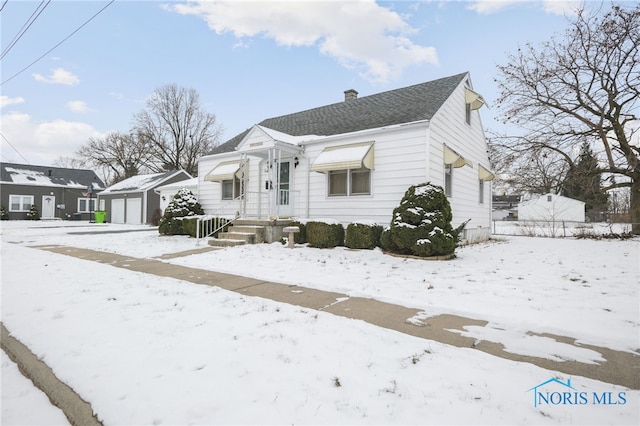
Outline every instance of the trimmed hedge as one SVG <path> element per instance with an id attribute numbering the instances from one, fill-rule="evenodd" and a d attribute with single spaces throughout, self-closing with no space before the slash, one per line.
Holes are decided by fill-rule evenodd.
<path id="1" fill-rule="evenodd" d="M 344 238 L 345 234 L 344 227 L 340 224 L 328 224 L 324 222 L 312 222 L 314 221 L 306 223 L 306 236 L 310 246 L 320 248 L 331 248 L 344 245 Z"/>
<path id="2" fill-rule="evenodd" d="M 352 223 L 347 226 L 346 233 L 345 246 L 354 249 L 375 249 L 379 244 L 382 231 L 382 226 L 359 223 Z"/>
<path id="3" fill-rule="evenodd" d="M 295 235 L 295 243 L 298 244 L 305 244 L 308 242 L 307 239 L 306 225 L 305 224 L 298 221 L 293 221 L 287 226 L 297 226 L 299 229 L 301 231 L 293 235 Z"/>

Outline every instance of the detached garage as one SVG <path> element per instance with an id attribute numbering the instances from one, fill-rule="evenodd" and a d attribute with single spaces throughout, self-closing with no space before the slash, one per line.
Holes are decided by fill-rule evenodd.
<path id="1" fill-rule="evenodd" d="M 112 185 L 100 193 L 98 197 L 98 209 L 106 211 L 106 218 L 107 222 L 123 224 L 150 224 L 155 210 L 160 210 L 160 196 L 154 190 L 160 186 L 192 178 L 183 170 L 160 173 L 134 176 Z"/>

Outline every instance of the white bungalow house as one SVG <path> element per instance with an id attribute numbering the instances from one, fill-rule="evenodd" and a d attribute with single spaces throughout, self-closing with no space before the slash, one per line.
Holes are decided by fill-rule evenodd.
<path id="1" fill-rule="evenodd" d="M 485 101 L 472 87 L 469 73 L 464 73 L 428 82 L 359 98 L 355 90 L 346 90 L 344 101 L 292 114 L 266 119 L 221 145 L 211 153 L 199 159 L 198 177 L 198 200 L 207 214 L 269 219 L 295 218 L 300 220 L 331 218 L 345 224 L 358 220 L 374 221 L 384 226 L 390 224 L 392 212 L 409 186 L 429 181 L 444 188 L 452 207 L 454 227 L 470 218 L 465 234 L 466 240 L 477 241 L 489 238 L 491 226 L 491 180 L 495 177 L 490 170 L 486 141 L 479 112 Z"/>
<path id="2" fill-rule="evenodd" d="M 555 222 L 585 222 L 585 203 L 581 201 L 555 194 L 549 194 L 529 196 L 528 199 L 521 202 L 518 207 L 518 220 L 525 222 L 550 223 Z"/>

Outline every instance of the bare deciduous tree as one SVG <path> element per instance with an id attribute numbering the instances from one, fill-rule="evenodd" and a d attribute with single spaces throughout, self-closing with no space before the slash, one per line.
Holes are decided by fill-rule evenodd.
<path id="1" fill-rule="evenodd" d="M 149 148 L 153 159 L 148 165 L 151 170 L 157 172 L 166 170 L 183 169 L 193 176 L 197 175 L 197 159 L 201 156 L 206 154 L 218 144 L 221 131 L 221 127 L 216 123 L 216 115 L 203 111 L 200 105 L 198 92 L 194 89 L 187 89 L 179 87 L 174 83 L 157 88 L 147 101 L 147 108 L 134 116 L 134 132 L 142 139 Z"/>
<path id="2" fill-rule="evenodd" d="M 509 138 L 503 146 L 509 148 L 513 154 L 552 152 L 560 156 L 570 168 L 575 168 L 576 149 L 586 140 L 595 146 L 594 153 L 606 165 L 599 170 L 609 177 L 604 189 L 609 190 L 622 187 L 631 187 L 631 219 L 633 223 L 633 233 L 640 234 L 640 147 L 638 143 L 640 94 L 640 5 L 627 6 L 613 4 L 609 11 L 590 14 L 584 9 L 572 20 L 563 40 L 552 39 L 538 47 L 528 45 L 509 56 L 507 64 L 497 66 L 500 74 L 496 81 L 501 91 L 498 103 L 505 123 L 515 123 L 527 133 L 523 138 Z"/>
<path id="3" fill-rule="evenodd" d="M 142 171 L 147 170 L 147 165 L 149 161 L 149 151 L 141 139 L 132 134 L 125 134 L 116 132 L 112 132 L 101 138 L 93 138 L 89 139 L 88 143 L 76 151 L 75 155 L 76 159 L 85 165 L 89 165 L 100 170 L 105 180 L 109 185 L 135 175 Z"/>

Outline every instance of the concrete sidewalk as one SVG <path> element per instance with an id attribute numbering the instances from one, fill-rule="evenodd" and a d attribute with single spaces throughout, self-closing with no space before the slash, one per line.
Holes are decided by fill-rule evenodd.
<path id="1" fill-rule="evenodd" d="M 421 310 L 373 300 L 293 285 L 289 285 L 176 265 L 153 259 L 144 259 L 104 252 L 65 246 L 46 245 L 33 247 L 52 252 L 139 272 L 173 278 L 203 285 L 215 286 L 247 296 L 255 296 L 326 312 L 349 318 L 362 320 L 368 323 L 414 336 L 462 348 L 470 348 L 513 361 L 530 363 L 543 368 L 560 372 L 573 376 L 582 376 L 633 389 L 640 389 L 640 354 L 612 350 L 607 348 L 578 343 L 572 337 L 547 334 L 529 334 L 545 337 L 580 348 L 586 348 L 600 353 L 606 362 L 599 364 L 590 364 L 574 361 L 559 362 L 548 359 L 506 352 L 502 344 L 463 336 L 450 329 L 464 331 L 465 326 L 487 326 L 487 321 L 451 315 L 439 315 L 417 322 L 408 320 L 416 316 Z M 180 253 L 160 257 L 164 259 L 179 257 Z M 182 255 L 194 254 L 194 250 L 190 250 Z M 209 248 L 195 250 L 201 253 Z"/>

